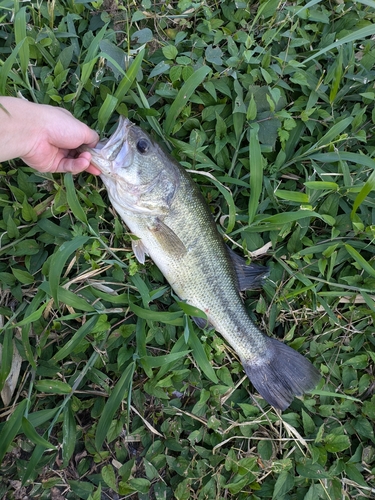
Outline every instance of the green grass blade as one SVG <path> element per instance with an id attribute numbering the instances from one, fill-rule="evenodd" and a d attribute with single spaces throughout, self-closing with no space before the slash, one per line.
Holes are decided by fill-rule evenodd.
<path id="1" fill-rule="evenodd" d="M 343 394 L 341 394 L 337 392 L 333 392 L 322 390 L 316 390 L 318 389 L 310 391 L 310 394 L 328 397 L 345 399 L 358 402 L 358 403 L 362 403 L 363 402 L 359 399 L 349 395 Z"/>
<path id="2" fill-rule="evenodd" d="M 67 200 L 70 208 L 75 217 L 79 220 L 85 224 L 87 224 L 87 218 L 85 213 L 77 198 L 76 190 L 74 184 L 74 180 L 72 174 L 68 173 L 70 174 L 65 174 L 64 179 L 64 183 L 66 188 Z"/>
<path id="3" fill-rule="evenodd" d="M 375 33 L 375 26 L 373 23 L 372 25 L 364 27 L 349 34 L 337 41 L 320 50 L 311 56 L 304 60 L 304 64 L 328 52 L 337 47 L 339 47 L 347 43 L 354 42 L 359 40 L 363 40 L 365 38 L 373 36 Z"/>
<path id="4" fill-rule="evenodd" d="M 186 343 L 183 335 L 182 334 L 173 346 L 169 354 L 175 354 L 184 351 L 186 351 Z M 165 365 L 160 368 L 155 378 L 156 380 L 160 380 L 165 374 L 169 372 L 170 368 L 170 365 Z"/>
<path id="5" fill-rule="evenodd" d="M 98 53 L 99 49 L 100 43 L 105 34 L 107 30 L 107 24 L 102 27 L 102 28 L 96 36 L 94 37 L 89 46 L 84 60 L 81 66 L 81 70 L 80 81 L 77 89 L 74 94 L 66 95 L 64 99 L 68 101 L 73 100 L 73 98 L 76 102 L 79 98 L 84 87 L 87 83 L 92 73 L 94 67 L 99 57 Z"/>
<path id="6" fill-rule="evenodd" d="M 353 120 L 353 117 L 347 117 L 333 125 L 324 136 L 319 139 L 316 144 L 309 149 L 312 150 L 316 150 L 322 147 L 328 146 L 335 139 L 347 129 Z"/>
<path id="7" fill-rule="evenodd" d="M 58 305 L 58 289 L 60 282 L 61 274 L 64 267 L 71 254 L 81 247 L 89 240 L 89 236 L 78 236 L 70 241 L 63 243 L 56 251 L 53 255 L 51 261 L 49 277 L 49 281 L 50 285 L 51 293 L 56 305 Z"/>
<path id="8" fill-rule="evenodd" d="M 6 380 L 10 372 L 12 366 L 13 352 L 13 341 L 12 336 L 13 334 L 11 330 L 7 330 L 4 335 L 3 342 L 1 348 L 1 353 L 0 376 L 0 393 L 4 386 Z"/>
<path id="9" fill-rule="evenodd" d="M 33 350 L 30 343 L 30 339 L 29 335 L 32 323 L 32 322 L 37 321 L 41 317 L 42 313 L 46 306 L 46 304 L 42 304 L 40 307 L 41 302 L 45 300 L 45 294 L 42 290 L 38 290 L 38 291 L 32 300 L 28 305 L 25 311 L 24 316 L 24 320 L 19 323 L 22 323 L 21 337 L 22 343 L 25 353 L 27 359 L 33 368 L 36 368 L 36 363 L 34 359 L 34 355 Z"/>
<path id="10" fill-rule="evenodd" d="M 48 409 L 36 411 L 28 414 L 28 419 L 31 424 L 34 427 L 38 427 L 49 421 L 49 420 L 55 416 L 58 410 L 59 409 L 56 408 L 52 409 Z"/>
<path id="11" fill-rule="evenodd" d="M 136 78 L 138 72 L 141 66 L 145 52 L 143 48 L 137 55 L 126 72 L 125 76 L 121 80 L 114 94 L 114 97 L 121 101 L 127 93 L 131 87 Z"/>
<path id="12" fill-rule="evenodd" d="M 27 40 L 22 39 L 14 48 L 9 56 L 1 67 L 0 76 L 0 95 L 6 95 L 6 87 L 8 80 L 9 75 L 14 64 L 17 59 L 18 54 Z"/>
<path id="13" fill-rule="evenodd" d="M 73 336 L 52 358 L 54 362 L 60 361 L 70 355 L 74 350 L 81 342 L 88 333 L 90 333 L 96 324 L 99 318 L 99 315 L 95 315 L 85 322 L 76 332 Z"/>
<path id="14" fill-rule="evenodd" d="M 22 7 L 15 15 L 14 24 L 14 29 L 16 45 L 23 41 L 25 41 L 20 48 L 19 53 L 20 62 L 21 70 L 25 79 L 27 72 L 29 61 L 29 46 L 27 38 L 26 29 L 26 7 Z"/>
<path id="15" fill-rule="evenodd" d="M 191 317 L 195 317 L 204 319 L 208 321 L 206 313 L 198 308 L 189 304 L 185 302 L 180 301 L 175 297 L 176 298 L 176 302 L 185 314 L 189 315 Z"/>
<path id="16" fill-rule="evenodd" d="M 339 151 L 340 152 L 318 153 L 309 155 L 308 159 L 313 159 L 320 162 L 326 163 L 333 163 L 341 161 L 346 161 L 363 165 L 375 170 L 375 161 L 369 156 L 362 154 L 347 152 L 343 151 Z"/>
<path id="17" fill-rule="evenodd" d="M 56 61 L 49 52 L 48 50 L 48 46 L 47 48 L 43 47 L 42 43 L 41 42 L 37 42 L 35 45 L 40 54 L 43 58 L 49 64 L 50 68 L 55 68 L 56 62 Z"/>
<path id="18" fill-rule="evenodd" d="M 186 357 L 191 351 L 182 351 L 175 353 L 170 353 L 165 355 L 159 356 L 145 356 L 140 359 L 141 364 L 149 368 L 158 368 L 163 366 L 167 364 L 171 364 L 182 357 Z"/>
<path id="19" fill-rule="evenodd" d="M 309 198 L 307 194 L 305 193 L 278 189 L 275 193 L 275 196 L 281 199 L 288 201 L 290 201 L 303 204 L 308 204 L 309 202 Z"/>
<path id="20" fill-rule="evenodd" d="M 182 86 L 169 110 L 164 124 L 164 128 L 166 135 L 170 135 L 178 116 L 186 105 L 189 99 L 193 93 L 197 88 L 204 80 L 211 70 L 208 66 L 203 66 L 193 73 Z"/>
<path id="21" fill-rule="evenodd" d="M 0 463 L 2 462 L 5 455 L 10 445 L 17 434 L 21 428 L 22 424 L 22 419 L 29 402 L 26 398 L 18 405 L 12 414 L 9 418 L 5 423 L 1 430 L 0 449 Z"/>
<path id="22" fill-rule="evenodd" d="M 100 58 L 103 58 L 110 62 L 113 67 L 118 71 L 120 75 L 125 76 L 125 72 L 124 70 L 114 58 L 106 52 L 100 52 L 99 55 Z"/>
<path id="23" fill-rule="evenodd" d="M 74 15 L 70 12 L 69 12 L 66 17 L 66 21 L 69 34 L 71 35 L 70 38 L 70 42 L 73 48 L 73 52 L 78 58 L 80 55 L 79 36 L 77 35 L 76 30 L 74 23 Z"/>
<path id="24" fill-rule="evenodd" d="M 71 406 L 72 404 L 71 399 L 65 407 L 63 413 L 64 417 L 63 418 L 62 435 L 63 433 L 62 442 L 62 455 L 63 463 L 62 467 L 67 467 L 75 449 L 77 435 L 76 428 L 76 424 L 73 412 Z"/>
<path id="25" fill-rule="evenodd" d="M 147 285 L 144 280 L 140 277 L 139 273 L 137 273 L 133 276 L 130 277 L 131 281 L 134 285 L 141 296 L 143 306 L 147 309 L 149 304 L 150 303 L 152 299 L 151 300 L 149 289 Z"/>
<path id="26" fill-rule="evenodd" d="M 367 293 L 363 291 L 362 290 L 361 294 L 367 305 L 372 312 L 375 312 L 375 302 L 373 298 Z"/>
<path id="27" fill-rule="evenodd" d="M 130 310 L 136 314 L 140 318 L 152 321 L 156 321 L 177 326 L 181 326 L 183 322 L 182 317 L 182 311 L 172 312 L 161 312 L 148 309 L 144 309 L 140 307 L 135 304 L 130 302 L 129 305 Z"/>
<path id="28" fill-rule="evenodd" d="M 95 441 L 95 445 L 98 451 L 100 450 L 105 439 L 113 418 L 126 394 L 131 392 L 132 384 L 132 379 L 135 368 L 135 363 L 131 362 L 126 368 L 113 390 L 104 408 L 99 420 L 96 432 Z"/>
<path id="29" fill-rule="evenodd" d="M 136 86 L 138 94 L 137 96 L 134 91 L 129 92 L 136 103 L 141 109 L 150 109 L 150 106 L 144 93 L 141 86 L 136 81 Z M 153 130 L 157 133 L 159 137 L 166 141 L 165 146 L 170 149 L 170 145 L 166 138 L 160 125 L 156 117 L 151 115 L 146 115 L 146 118 Z"/>
<path id="30" fill-rule="evenodd" d="M 144 319 L 140 318 L 137 319 L 136 332 L 136 354 L 140 357 L 145 357 L 147 352 L 146 347 L 146 333 L 145 328 L 146 324 Z"/>
<path id="31" fill-rule="evenodd" d="M 333 190 L 335 191 L 339 189 L 339 185 L 338 184 L 334 182 L 322 181 L 306 181 L 304 184 L 307 188 L 315 190 Z"/>
<path id="32" fill-rule="evenodd" d="M 47 305 L 48 304 L 44 303 L 38 309 L 33 312 L 29 314 L 22 320 L 14 325 L 11 326 L 13 327 L 22 327 L 27 325 L 35 321 L 39 320 L 43 313 Z"/>
<path id="33" fill-rule="evenodd" d="M 374 9 L 375 9 L 375 1 L 373 0 L 357 0 L 357 3 L 361 3 L 362 4 L 370 7 Z"/>
<path id="34" fill-rule="evenodd" d="M 67 383 L 60 380 L 45 379 L 41 379 L 34 383 L 36 389 L 41 392 L 47 394 L 56 394 L 60 395 L 71 394 L 72 390 L 71 386 Z"/>
<path id="35" fill-rule="evenodd" d="M 98 127 L 100 134 L 103 132 L 116 107 L 118 103 L 118 99 L 110 94 L 107 94 L 103 104 L 100 108 L 98 115 Z"/>
<path id="36" fill-rule="evenodd" d="M 194 330 L 190 317 L 185 314 L 184 319 L 189 330 L 188 345 L 192 349 L 194 357 L 196 361 L 197 365 L 210 380 L 215 383 L 219 383 L 217 377 L 209 361 L 203 346 L 197 335 Z"/>
<path id="37" fill-rule="evenodd" d="M 253 222 L 258 209 L 260 196 L 263 188 L 263 163 L 260 145 L 258 137 L 259 126 L 255 123 L 250 129 L 249 160 L 250 158 L 250 196 L 248 210 L 248 223 L 250 224 Z"/>
<path id="38" fill-rule="evenodd" d="M 45 450 L 45 446 L 37 445 L 34 449 L 32 454 L 28 462 L 27 468 L 26 469 L 22 477 L 22 485 L 25 485 L 28 481 L 29 479 L 36 469 Z"/>
<path id="39" fill-rule="evenodd" d="M 33 443 L 47 449 L 57 450 L 57 448 L 39 434 L 38 433 L 34 427 L 27 418 L 23 417 L 22 420 L 22 429 L 27 438 Z"/>
<path id="40" fill-rule="evenodd" d="M 58 301 L 63 303 L 75 309 L 86 312 L 96 312 L 96 309 L 88 302 L 83 298 L 68 290 L 60 286 L 58 286 L 57 293 Z M 39 287 L 39 289 L 45 291 L 47 295 L 52 296 L 50 285 L 46 280 Z M 45 303 L 43 309 L 46 307 L 47 303 Z"/>
<path id="41" fill-rule="evenodd" d="M 359 193 L 357 195 L 353 204 L 351 215 L 352 220 L 353 220 L 356 213 L 361 204 L 362 204 L 367 197 L 371 191 L 375 191 L 375 170 L 374 170 Z"/>
<path id="42" fill-rule="evenodd" d="M 82 66 L 81 81 L 83 87 L 87 82 L 90 77 L 93 68 L 96 62 L 97 58 L 97 54 L 99 50 L 100 43 L 106 33 L 108 24 L 105 24 L 99 32 L 94 38 L 91 42 L 89 46 Z"/>
<path id="43" fill-rule="evenodd" d="M 339 47 L 339 55 L 335 62 L 336 66 L 329 97 L 331 105 L 332 105 L 335 99 L 339 89 L 342 84 L 343 68 L 343 51 L 342 47 Z"/>
<path id="44" fill-rule="evenodd" d="M 351 245 L 345 243 L 345 247 L 347 251 L 354 259 L 360 267 L 370 275 L 370 276 L 375 277 L 375 269 L 362 257 L 358 251 L 354 249 Z"/>
<path id="45" fill-rule="evenodd" d="M 311 9 L 314 5 L 318 4 L 323 0 L 311 0 L 306 4 L 302 6 L 294 15 L 296 16 L 300 16 L 300 14 L 306 10 Z"/>
<path id="46" fill-rule="evenodd" d="M 297 221 L 307 217 L 316 217 L 321 218 L 319 214 L 315 212 L 308 210 L 301 210 L 297 212 L 288 212 L 282 213 L 267 217 L 261 220 L 261 224 L 265 222 L 275 224 L 284 224 Z"/>
<path id="47" fill-rule="evenodd" d="M 225 233 L 227 234 L 231 233 L 234 227 L 236 220 L 236 207 L 234 203 L 233 196 L 230 190 L 214 177 L 211 173 L 197 170 L 187 170 L 189 173 L 202 175 L 210 179 L 210 180 L 217 188 L 224 197 L 228 206 L 229 212 L 228 221 Z"/>

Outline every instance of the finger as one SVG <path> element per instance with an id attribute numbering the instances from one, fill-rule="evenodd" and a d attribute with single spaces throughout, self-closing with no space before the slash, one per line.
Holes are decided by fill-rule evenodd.
<path id="1" fill-rule="evenodd" d="M 63 157 L 58 164 L 55 172 L 59 172 L 77 174 L 85 170 L 92 174 L 96 175 L 100 175 L 101 172 L 95 166 L 91 164 L 91 154 L 87 152 L 83 152 L 80 156 L 76 158 L 68 157 Z"/>
<path id="2" fill-rule="evenodd" d="M 73 150 L 83 144 L 87 144 L 90 148 L 95 146 L 99 140 L 99 136 L 95 130 L 93 130 L 85 124 L 72 116 L 71 113 L 60 108 L 56 108 L 56 111 L 61 119 L 57 128 L 55 121 L 49 126 L 47 130 L 49 141 L 52 145 L 61 149 L 68 149 Z"/>
<path id="3" fill-rule="evenodd" d="M 100 170 L 95 167 L 95 166 L 91 164 L 86 170 L 87 172 L 97 176 L 101 174 Z"/>
<path id="4" fill-rule="evenodd" d="M 61 159 L 55 171 L 58 172 L 77 174 L 90 167 L 90 161 L 87 157 L 83 157 L 73 158 L 66 157 Z"/>
<path id="5" fill-rule="evenodd" d="M 80 154 L 78 158 L 85 158 L 90 162 L 89 167 L 85 170 L 88 170 L 86 171 L 95 175 L 100 175 L 101 173 L 101 171 L 91 163 L 91 159 L 92 157 L 90 153 L 88 152 L 84 152 Z"/>
<path id="6" fill-rule="evenodd" d="M 94 148 L 97 144 L 99 141 L 99 136 L 96 131 L 93 130 L 88 127 L 87 128 L 86 133 L 83 144 L 88 145 L 86 146 Z"/>
<path id="7" fill-rule="evenodd" d="M 89 147 L 93 148 L 96 146 L 100 139 L 98 133 L 93 130 L 89 128 L 90 133 L 87 135 L 89 136 L 87 142 L 85 142 Z"/>
<path id="8" fill-rule="evenodd" d="M 83 142 L 93 148 L 97 143 L 99 141 L 99 137 L 97 133 L 85 124 L 76 118 L 74 116 L 71 112 L 61 107 L 54 107 L 54 111 L 58 113 L 63 113 L 65 116 L 70 118 L 70 125 L 74 124 L 74 125 L 79 133 L 82 134 L 83 127 L 85 127 L 86 142 Z"/>

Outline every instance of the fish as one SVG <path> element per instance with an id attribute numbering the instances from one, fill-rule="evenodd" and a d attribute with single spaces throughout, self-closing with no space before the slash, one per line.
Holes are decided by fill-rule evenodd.
<path id="1" fill-rule="evenodd" d="M 144 264 L 147 254 L 158 267 L 179 299 L 204 312 L 207 318 L 193 318 L 199 327 L 204 328 L 209 326 L 221 334 L 236 352 L 251 383 L 262 397 L 276 409 L 284 410 L 290 405 L 294 398 L 314 389 L 321 378 L 320 373 L 307 358 L 277 339 L 264 334 L 249 317 L 241 295 L 242 290 L 258 287 L 267 273 L 266 268 L 255 264 L 247 265 L 245 259 L 237 254 L 227 246 L 217 228 L 209 207 L 197 185 L 183 166 L 171 156 L 147 133 L 127 119 L 121 116 L 116 130 L 108 140 L 94 148 L 84 148 L 92 154 L 92 164 L 99 169 L 111 203 L 133 236 L 133 251 L 139 262 Z"/>

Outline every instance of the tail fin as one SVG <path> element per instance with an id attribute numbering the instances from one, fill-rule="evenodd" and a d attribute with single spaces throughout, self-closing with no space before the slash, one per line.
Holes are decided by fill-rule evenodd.
<path id="1" fill-rule="evenodd" d="M 285 410 L 291 403 L 295 396 L 300 396 L 307 391 L 314 389 L 321 377 L 319 371 L 304 357 L 296 351 L 274 338 L 267 337 L 267 350 L 265 354 L 260 360 L 250 361 L 242 360 L 245 371 L 251 382 L 263 398 L 271 405 L 280 410 Z"/>

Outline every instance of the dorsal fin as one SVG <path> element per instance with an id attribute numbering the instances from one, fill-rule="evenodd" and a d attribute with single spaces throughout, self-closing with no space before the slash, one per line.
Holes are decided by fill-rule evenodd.
<path id="1" fill-rule="evenodd" d="M 234 265 L 237 277 L 239 289 L 241 291 L 252 289 L 260 288 L 264 279 L 268 276 L 269 272 L 268 268 L 264 266 L 251 263 L 250 265 L 246 264 L 246 260 L 242 257 L 236 254 L 232 249 L 227 246 L 228 251 Z"/>

